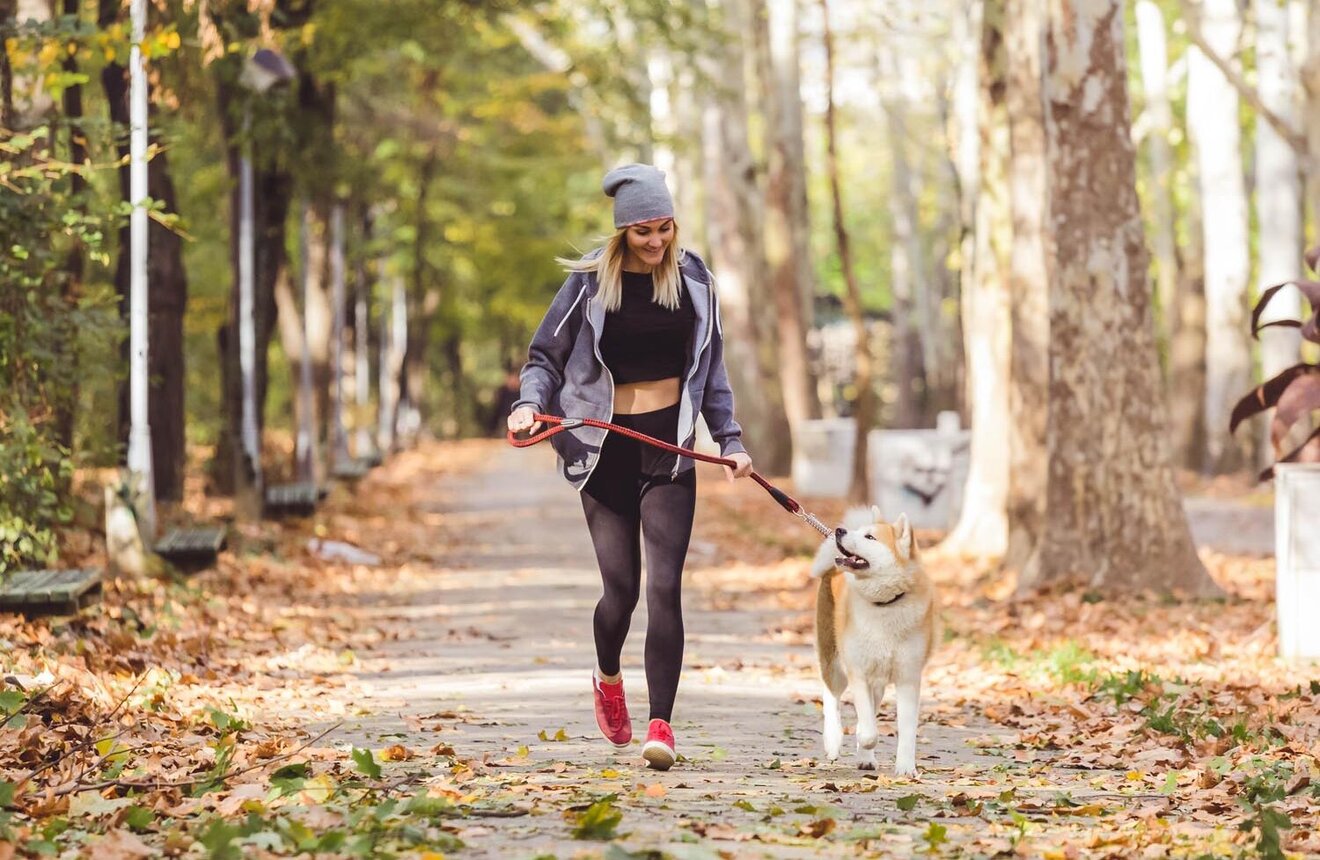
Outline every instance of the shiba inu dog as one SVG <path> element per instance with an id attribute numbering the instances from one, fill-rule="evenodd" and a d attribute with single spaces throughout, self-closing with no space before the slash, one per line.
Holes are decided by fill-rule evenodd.
<path id="1" fill-rule="evenodd" d="M 894 772 L 900 775 L 916 774 L 915 751 L 922 670 L 934 644 L 936 600 L 933 586 L 918 558 L 916 541 L 904 514 L 893 523 L 884 522 L 877 507 L 858 509 L 849 512 L 833 537 L 821 544 L 810 573 L 819 580 L 816 618 L 816 642 L 819 670 L 824 686 L 824 743 L 827 760 L 834 761 L 839 755 L 843 733 L 839 697 L 851 688 L 857 713 L 856 737 L 861 770 L 875 770 L 877 734 L 876 709 L 889 682 L 896 685 L 897 713 L 897 747 Z"/>

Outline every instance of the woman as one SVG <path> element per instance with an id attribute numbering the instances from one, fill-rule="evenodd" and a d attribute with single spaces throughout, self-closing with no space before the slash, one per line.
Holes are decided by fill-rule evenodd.
<path id="1" fill-rule="evenodd" d="M 536 430 L 535 412 L 609 421 L 685 447 L 692 447 L 697 413 L 702 414 L 722 454 L 737 465 L 724 468 L 730 479 L 750 474 L 753 464 L 742 446 L 723 358 L 722 331 L 711 275 L 697 255 L 679 248 L 672 201 L 661 170 L 633 163 L 610 171 L 603 179 L 603 191 L 614 200 L 615 233 L 605 246 L 577 261 L 559 260 L 571 271 L 534 336 L 521 375 L 521 394 L 506 422 L 511 431 Z M 596 607 L 593 624 L 597 657 L 592 683 L 598 727 L 617 750 L 627 749 L 632 737 L 619 660 L 640 590 L 640 541 L 646 540 L 648 620 L 644 659 L 651 713 L 643 755 L 650 767 L 667 770 L 677 758 L 670 720 L 683 657 L 681 577 L 695 511 L 694 461 L 598 428 L 578 427 L 552 436 L 565 477 L 578 489 L 603 580 L 603 595 Z"/>

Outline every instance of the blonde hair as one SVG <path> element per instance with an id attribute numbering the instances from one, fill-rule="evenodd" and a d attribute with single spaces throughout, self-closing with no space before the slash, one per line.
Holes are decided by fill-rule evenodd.
<path id="1" fill-rule="evenodd" d="M 627 231 L 631 227 L 623 227 L 607 239 L 602 253 L 580 259 L 556 258 L 556 262 L 573 272 L 595 272 L 599 285 L 598 295 L 607 312 L 618 311 L 622 302 L 622 272 L 627 250 Z M 680 307 L 680 291 L 682 283 L 679 261 L 683 253 L 678 244 L 678 225 L 676 220 L 673 224 L 673 235 L 660 262 L 652 271 L 654 286 L 652 300 L 671 311 Z"/>

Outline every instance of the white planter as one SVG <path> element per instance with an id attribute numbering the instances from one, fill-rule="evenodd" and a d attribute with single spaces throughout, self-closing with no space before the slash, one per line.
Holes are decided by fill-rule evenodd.
<path id="1" fill-rule="evenodd" d="M 1288 658 L 1320 658 L 1320 464 L 1280 464 L 1275 467 L 1276 606 L 1280 657 Z"/>
<path id="2" fill-rule="evenodd" d="M 842 498 L 846 496 L 851 482 L 856 425 L 853 418 L 828 418 L 800 422 L 795 433 L 792 466 L 792 476 L 795 492 L 802 495 L 829 498 Z"/>
<path id="3" fill-rule="evenodd" d="M 893 520 L 902 512 L 916 528 L 949 529 L 956 523 L 961 509 L 970 460 L 970 431 L 960 430 L 956 422 L 942 417 L 937 430 L 873 430 L 868 438 L 868 463 L 872 499 L 886 519 Z"/>

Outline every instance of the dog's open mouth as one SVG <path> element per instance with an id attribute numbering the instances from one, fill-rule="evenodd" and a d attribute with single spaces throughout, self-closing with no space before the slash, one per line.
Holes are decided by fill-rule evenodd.
<path id="1" fill-rule="evenodd" d="M 861 570 L 869 568 L 869 562 L 865 559 L 857 555 L 846 550 L 836 536 L 836 547 L 840 554 L 835 561 L 838 566 L 847 568 L 851 570 Z"/>

